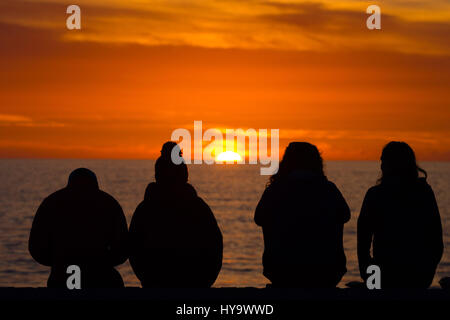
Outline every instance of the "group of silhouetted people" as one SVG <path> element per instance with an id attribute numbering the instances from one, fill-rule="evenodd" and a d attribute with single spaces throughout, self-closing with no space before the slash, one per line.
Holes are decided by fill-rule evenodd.
<path id="1" fill-rule="evenodd" d="M 287 147 L 277 173 L 271 177 L 268 185 L 256 209 L 255 222 L 263 228 L 265 249 L 263 257 L 264 274 L 276 287 L 335 287 L 346 272 L 346 259 L 343 246 L 343 225 L 350 220 L 350 209 L 337 187 L 324 176 L 322 157 L 317 148 L 312 144 L 301 142 L 293 142 Z M 381 288 L 426 288 L 430 286 L 443 253 L 442 227 L 438 208 L 432 189 L 426 182 L 426 172 L 417 165 L 414 152 L 409 145 L 403 142 L 390 142 L 383 149 L 381 159 L 382 176 L 378 184 L 367 191 L 358 220 L 357 235 L 358 258 L 361 278 L 367 280 L 367 266 L 376 265 L 381 269 Z M 423 173 L 425 177 L 419 177 L 419 172 Z"/>
<path id="2" fill-rule="evenodd" d="M 132 218 L 129 230 L 121 206 L 113 197 L 100 190 L 96 176 L 92 171 L 82 168 L 72 172 L 66 187 L 52 194 L 43 201 L 36 213 L 30 234 L 29 251 L 36 261 L 51 268 L 47 287 L 66 287 L 67 267 L 74 264 L 81 268 L 81 288 L 101 288 L 124 287 L 122 277 L 115 268 L 128 259 L 143 287 L 210 287 L 215 281 L 222 267 L 223 244 L 221 232 L 211 209 L 197 194 L 193 186 L 188 183 L 188 170 L 185 163 L 173 164 L 171 153 L 181 151 L 175 142 L 166 142 L 155 164 L 155 182 L 148 184 L 143 201 L 139 204 Z M 264 237 L 263 272 L 274 287 L 336 287 L 347 270 L 343 241 L 344 224 L 350 220 L 350 210 L 340 191 L 324 174 L 322 157 L 314 145 L 303 142 L 293 142 L 287 147 L 277 173 L 272 176 L 257 206 L 254 217 L 256 224 L 262 227 Z M 438 207 L 432 190 L 426 181 L 426 172 L 417 165 L 413 150 L 405 142 L 390 142 L 383 150 L 381 158 L 382 175 L 377 185 L 367 191 L 358 220 L 357 234 L 359 267 L 362 279 L 367 279 L 367 266 L 376 265 L 380 267 L 382 287 L 411 287 L 426 288 L 430 286 L 443 252 L 442 230 Z"/>

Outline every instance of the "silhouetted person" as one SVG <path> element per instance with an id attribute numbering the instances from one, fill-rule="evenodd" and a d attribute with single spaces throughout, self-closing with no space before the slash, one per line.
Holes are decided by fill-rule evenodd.
<path id="1" fill-rule="evenodd" d="M 436 268 L 442 256 L 443 250 L 442 230 L 440 217 L 438 208 L 432 188 L 426 182 L 426 172 L 417 166 L 414 152 L 409 145 L 403 142 L 390 142 L 384 147 L 381 157 L 381 164 L 382 176 L 378 184 L 367 191 L 358 220 L 358 255 L 361 278 L 367 279 L 366 271 L 368 266 L 372 264 L 378 265 L 381 270 L 381 288 L 388 288 L 393 287 L 402 288 L 414 287 L 421 288 L 428 288 L 432 282 Z M 419 178 L 419 171 L 424 174 L 425 178 Z M 373 250 L 373 258 L 370 253 L 371 245 Z"/>
<path id="2" fill-rule="evenodd" d="M 113 197 L 99 189 L 96 175 L 88 169 L 81 168 L 71 172 L 67 187 L 52 194 L 43 201 L 37 211 L 33 222 L 29 240 L 29 250 L 33 258 L 41 264 L 51 267 L 51 272 L 47 283 L 48 287 L 67 287 L 66 282 L 69 275 L 66 273 L 68 265 L 78 265 L 81 270 L 81 288 L 94 288 L 123 287 L 123 282 L 121 276 L 113 267 L 124 263 L 127 259 L 127 224 L 121 206 Z"/>
<path id="3" fill-rule="evenodd" d="M 278 172 L 271 177 L 269 184 L 264 192 L 255 212 L 255 221 L 263 230 L 265 248 L 263 257 L 264 275 L 272 282 L 273 286 L 284 287 L 336 287 L 346 271 L 346 259 L 343 246 L 343 226 L 350 218 L 350 210 L 345 200 L 336 186 L 325 177 L 323 170 L 323 162 L 319 152 L 314 145 L 303 142 L 294 142 L 289 144 L 280 163 Z"/>
<path id="4" fill-rule="evenodd" d="M 210 287 L 215 281 L 221 268 L 223 247 L 221 232 L 211 209 L 197 194 L 194 188 L 188 182 L 188 170 L 184 162 L 178 165 L 174 164 L 171 159 L 171 150 L 175 147 L 180 155 L 179 146 L 172 142 L 168 142 L 163 147 L 160 158 L 155 163 L 155 182 L 150 183 L 146 190 L 144 200 L 137 208 L 132 219 L 130 227 L 130 262 L 133 269 L 143 287 Z"/>

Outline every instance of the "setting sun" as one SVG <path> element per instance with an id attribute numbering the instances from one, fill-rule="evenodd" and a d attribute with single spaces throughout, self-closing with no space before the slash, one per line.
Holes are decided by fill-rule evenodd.
<path id="1" fill-rule="evenodd" d="M 240 155 L 238 153 L 230 151 L 220 153 L 216 158 L 216 161 L 221 162 L 233 162 L 238 161 L 236 162 L 242 161 L 242 159 Z"/>
<path id="2" fill-rule="evenodd" d="M 63 2 L 52 0 L 0 1 L 1 76 L 0 82 L 0 158 L 156 159 L 160 154 L 161 143 L 170 139 L 172 131 L 178 128 L 190 129 L 192 121 L 201 120 L 206 128 L 263 128 L 279 130 L 279 154 L 292 141 L 306 141 L 316 144 L 327 160 L 378 160 L 381 147 L 391 140 L 408 141 L 422 160 L 450 160 L 450 95 L 448 90 L 450 63 L 449 27 L 450 12 L 447 0 L 413 1 L 384 1 L 382 7 L 383 16 L 382 30 L 367 30 L 366 6 L 355 0 L 283 0 L 241 1 L 237 0 L 155 1 L 94 0 L 77 2 L 81 9 L 81 30 L 68 29 L 65 19 L 69 17 Z M 246 160 L 246 152 L 229 148 Z M 210 156 L 217 161 L 218 152 Z"/>

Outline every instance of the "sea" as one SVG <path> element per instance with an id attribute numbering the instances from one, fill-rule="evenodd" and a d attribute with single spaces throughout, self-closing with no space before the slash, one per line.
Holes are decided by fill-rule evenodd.
<path id="1" fill-rule="evenodd" d="M 65 186 L 70 172 L 78 167 L 85 167 L 94 171 L 97 175 L 101 189 L 115 197 L 122 206 L 129 224 L 136 207 L 143 199 L 145 189 L 148 183 L 154 180 L 154 160 L 93 160 L 1 159 L 0 164 L 0 287 L 45 287 L 50 268 L 40 265 L 31 258 L 27 248 L 30 229 L 34 215 L 41 201 L 51 193 Z M 263 242 L 262 231 L 253 221 L 254 211 L 268 180 L 268 176 L 260 176 L 260 165 L 217 164 L 213 165 L 189 165 L 189 181 L 196 189 L 198 193 L 209 205 L 214 213 L 223 234 L 224 242 L 224 256 L 222 268 L 214 287 L 265 287 L 269 282 L 262 274 L 262 264 Z M 325 163 L 326 176 L 338 186 L 351 208 L 352 218 L 344 227 L 344 245 L 347 258 L 347 272 L 339 286 L 344 287 L 349 281 L 360 281 L 357 259 L 356 242 L 356 223 L 364 196 L 368 188 L 375 184 L 380 175 L 380 164 L 376 161 L 329 161 Z M 450 276 L 450 162 L 421 162 L 421 166 L 428 171 L 428 181 L 434 190 L 440 211 L 444 234 L 445 251 L 432 286 L 437 286 L 440 278 Z M 127 262 L 118 267 L 127 286 L 136 287 L 141 285 Z"/>

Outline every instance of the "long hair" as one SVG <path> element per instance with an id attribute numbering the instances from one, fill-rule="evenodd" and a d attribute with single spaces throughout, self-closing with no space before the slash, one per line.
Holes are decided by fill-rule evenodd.
<path id="1" fill-rule="evenodd" d="M 416 180 L 419 176 L 419 172 L 423 173 L 426 179 L 427 177 L 427 172 L 417 165 L 416 158 L 414 151 L 406 142 L 391 141 L 383 148 L 381 158 L 381 167 L 382 175 L 378 181 L 378 183 L 383 183 L 388 179 L 393 177 L 402 179 L 403 180 Z"/>
<path id="2" fill-rule="evenodd" d="M 268 186 L 285 177 L 290 173 L 297 170 L 311 172 L 324 176 L 323 164 L 323 160 L 316 146 L 306 142 L 291 142 L 286 149 L 279 166 L 278 172 L 270 177 L 268 184 Z"/>

